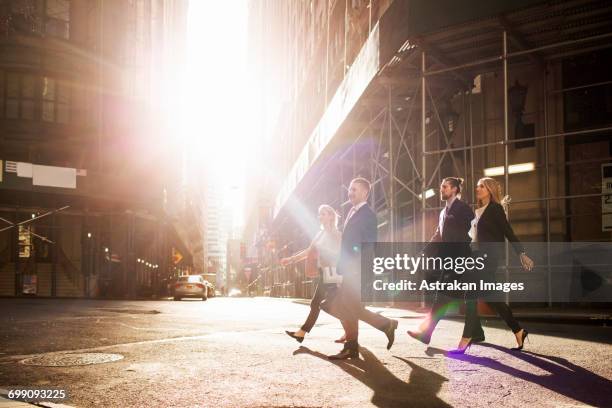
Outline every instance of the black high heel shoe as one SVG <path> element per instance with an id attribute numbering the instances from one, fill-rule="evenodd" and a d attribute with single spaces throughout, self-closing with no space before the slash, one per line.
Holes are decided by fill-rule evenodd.
<path id="1" fill-rule="evenodd" d="M 294 331 L 287 331 L 286 329 L 285 333 L 291 337 L 293 338 L 300 343 L 302 343 L 304 339 L 304 337 L 296 336 Z"/>
<path id="2" fill-rule="evenodd" d="M 527 330 L 523 329 L 522 330 L 522 335 L 521 344 L 517 347 L 516 347 L 510 349 L 516 351 L 520 351 L 523 349 L 525 341 L 527 338 L 528 334 L 529 334 Z"/>
<path id="3" fill-rule="evenodd" d="M 453 355 L 463 355 L 471 346 L 474 342 L 474 339 L 471 338 L 468 342 L 466 346 L 462 349 L 461 348 L 453 349 L 448 351 L 448 354 Z"/>

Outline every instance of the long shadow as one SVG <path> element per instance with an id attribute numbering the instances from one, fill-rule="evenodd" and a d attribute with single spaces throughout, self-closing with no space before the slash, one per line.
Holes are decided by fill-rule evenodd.
<path id="1" fill-rule="evenodd" d="M 612 344 L 612 340 L 609 333 L 609 328 L 605 327 L 600 324 L 582 324 L 566 323 L 553 321 L 549 322 L 532 321 L 517 319 L 531 332 L 558 338 L 581 340 L 606 344 Z M 482 327 L 486 329 L 491 328 L 507 330 L 507 327 L 501 318 L 488 316 L 480 316 Z M 464 323 L 464 317 L 446 317 L 442 320 Z"/>
<path id="2" fill-rule="evenodd" d="M 550 356 L 527 351 L 520 352 L 512 351 L 504 347 L 488 343 L 480 343 L 474 347 L 488 347 L 511 355 L 518 359 L 537 367 L 551 374 L 549 375 L 538 375 L 511 367 L 489 357 L 483 357 L 471 355 L 446 355 L 450 358 L 480 365 L 487 368 L 499 371 L 523 380 L 528 381 L 583 403 L 598 407 L 612 407 L 612 381 L 596 374 L 561 357 Z"/>
<path id="3" fill-rule="evenodd" d="M 402 358 L 396 357 L 410 366 L 411 370 L 409 381 L 405 382 L 395 376 L 366 348 L 360 346 L 360 352 L 363 359 L 341 360 L 329 360 L 326 355 L 302 346 L 292 354 L 307 354 L 332 363 L 370 388 L 374 393 L 370 402 L 378 407 L 385 408 L 415 406 L 443 408 L 451 406 L 437 396 L 443 382 L 448 381 L 445 377 L 428 370 Z M 343 388 L 339 383 L 339 392 Z"/>

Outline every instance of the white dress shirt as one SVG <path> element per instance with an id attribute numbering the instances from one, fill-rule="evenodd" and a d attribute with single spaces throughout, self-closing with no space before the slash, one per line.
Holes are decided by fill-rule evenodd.
<path id="1" fill-rule="evenodd" d="M 348 214 L 344 224 L 344 226 L 345 228 L 349 220 L 362 206 L 366 205 L 367 201 L 364 201 L 352 207 Z"/>
<path id="2" fill-rule="evenodd" d="M 439 221 L 439 230 L 441 236 L 443 234 L 443 230 L 444 222 L 448 212 L 450 209 L 452 205 L 457 198 L 456 196 L 446 203 L 445 209 L 440 212 Z"/>

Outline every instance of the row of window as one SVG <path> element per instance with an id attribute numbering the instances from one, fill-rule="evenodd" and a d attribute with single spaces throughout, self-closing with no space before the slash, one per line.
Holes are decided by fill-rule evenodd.
<path id="1" fill-rule="evenodd" d="M 33 32 L 65 39 L 69 39 L 70 35 L 70 0 L 13 0 L 8 2 L 10 9 L 7 10 L 9 14 L 8 17 L 12 29 L 19 32 Z"/>
<path id="2" fill-rule="evenodd" d="M 54 78 L 37 76 L 29 74 L 10 73 L 0 76 L 0 93 L 2 97 L 0 103 L 0 116 L 9 119 L 40 120 L 45 122 L 65 124 L 70 122 L 71 90 L 69 84 Z"/>

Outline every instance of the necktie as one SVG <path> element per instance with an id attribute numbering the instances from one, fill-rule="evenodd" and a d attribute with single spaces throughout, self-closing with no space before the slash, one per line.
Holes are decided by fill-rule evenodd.
<path id="1" fill-rule="evenodd" d="M 352 207 L 347 216 L 344 224 L 344 228 L 345 228 L 350 218 L 351 218 L 355 211 L 355 207 Z"/>

